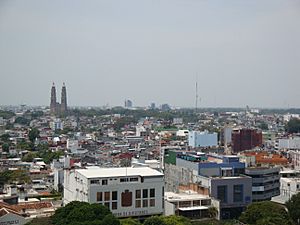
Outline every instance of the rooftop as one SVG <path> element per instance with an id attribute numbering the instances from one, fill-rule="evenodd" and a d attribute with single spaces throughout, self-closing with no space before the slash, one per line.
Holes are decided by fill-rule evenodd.
<path id="1" fill-rule="evenodd" d="M 90 178 L 112 177 L 117 177 L 136 176 L 141 176 L 145 177 L 150 176 L 163 176 L 163 173 L 160 172 L 156 170 L 152 169 L 148 167 L 142 167 L 134 168 L 130 167 L 110 168 L 103 168 L 97 167 L 99 168 L 81 169 L 76 170 L 76 171 L 84 176 L 89 179 Z"/>
<path id="2" fill-rule="evenodd" d="M 210 197 L 209 196 L 196 193 L 196 192 L 189 191 L 187 192 L 179 193 L 169 192 L 165 192 L 165 197 L 170 201 L 180 201 L 195 200 L 210 199 Z"/>

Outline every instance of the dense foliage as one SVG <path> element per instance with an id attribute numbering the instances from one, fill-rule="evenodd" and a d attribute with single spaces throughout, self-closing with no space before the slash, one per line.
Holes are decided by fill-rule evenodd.
<path id="1" fill-rule="evenodd" d="M 64 207 L 58 209 L 52 217 L 52 223 L 55 225 L 118 225 L 120 224 L 119 220 L 112 215 L 108 208 L 99 204 L 91 204 L 83 202 L 74 201 L 68 204 Z"/>
<path id="2" fill-rule="evenodd" d="M 34 158 L 42 158 L 45 163 L 48 164 L 52 162 L 54 158 L 55 159 L 59 159 L 59 157 L 64 155 L 64 152 L 62 151 L 54 151 L 54 152 L 50 150 L 42 149 L 44 150 L 40 150 L 37 152 L 30 152 L 25 155 L 22 157 L 22 161 L 28 162 L 32 162 Z"/>
<path id="3" fill-rule="evenodd" d="M 300 120 L 296 118 L 292 118 L 287 124 L 286 127 L 286 131 L 289 133 L 299 133 L 300 131 Z"/>
<path id="4" fill-rule="evenodd" d="M 25 125 L 29 125 L 30 121 L 30 120 L 24 117 L 18 117 L 15 119 L 15 123 L 18 124 Z"/>
<path id="5" fill-rule="evenodd" d="M 184 217 L 178 216 L 154 216 L 146 219 L 143 224 L 146 225 L 191 225 L 191 224 L 190 220 Z"/>
<path id="6" fill-rule="evenodd" d="M 247 211 L 243 212 L 240 218 L 241 221 L 249 225 L 291 225 L 292 223 L 288 214 L 284 207 L 275 203 L 267 201 L 263 202 L 261 202 L 253 203 L 247 207 Z"/>
<path id="7" fill-rule="evenodd" d="M 0 117 L 4 118 L 5 119 L 9 119 L 13 117 L 14 115 L 15 117 L 15 113 L 14 113 L 10 111 L 8 111 L 0 110 Z"/>
<path id="8" fill-rule="evenodd" d="M 4 184 L 11 183 L 28 183 L 30 181 L 30 177 L 29 176 L 26 172 L 27 171 L 21 170 L 5 170 L 7 171 L 0 172 L 0 187 L 4 185 Z"/>
<path id="9" fill-rule="evenodd" d="M 38 138 L 40 133 L 38 129 L 37 128 L 33 128 L 31 129 L 30 130 L 28 136 L 29 140 L 33 143 L 35 142 L 36 138 Z"/>
<path id="10" fill-rule="evenodd" d="M 300 224 L 300 193 L 293 195 L 290 200 L 286 202 L 286 206 L 288 210 L 289 214 L 291 218 L 294 222 L 296 224 Z"/>

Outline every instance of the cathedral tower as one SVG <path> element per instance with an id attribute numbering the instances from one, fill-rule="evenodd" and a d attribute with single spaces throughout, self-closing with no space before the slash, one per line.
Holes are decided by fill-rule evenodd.
<path id="1" fill-rule="evenodd" d="M 56 99 L 56 90 L 54 82 L 53 83 L 51 90 L 51 94 L 50 107 L 50 112 L 53 114 L 57 113 L 56 112 L 56 108 L 57 104 Z"/>
<path id="2" fill-rule="evenodd" d="M 63 83 L 63 85 L 61 93 L 61 112 L 62 114 L 66 114 L 67 112 L 67 96 L 65 83 Z"/>

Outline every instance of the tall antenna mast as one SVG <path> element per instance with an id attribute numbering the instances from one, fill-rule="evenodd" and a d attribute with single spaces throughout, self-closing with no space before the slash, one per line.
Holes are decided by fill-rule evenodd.
<path id="1" fill-rule="evenodd" d="M 196 82 L 196 91 L 195 89 L 196 93 L 196 94 L 195 98 L 196 96 L 195 101 L 195 108 L 197 112 L 198 103 L 197 105 L 198 101 L 198 89 L 197 80 Z"/>
<path id="2" fill-rule="evenodd" d="M 199 98 L 198 93 L 198 87 L 197 78 L 196 80 L 196 85 L 195 89 L 196 87 L 195 93 L 196 91 L 195 95 L 196 93 L 195 100 L 195 110 L 197 114 L 198 104 L 198 96 Z"/>

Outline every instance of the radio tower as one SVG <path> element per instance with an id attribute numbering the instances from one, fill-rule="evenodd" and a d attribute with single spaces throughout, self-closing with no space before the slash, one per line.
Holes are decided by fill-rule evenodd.
<path id="1" fill-rule="evenodd" d="M 198 93 L 198 85 L 196 80 L 196 88 L 195 92 L 196 90 L 195 103 L 195 110 L 197 114 L 198 104 L 198 96 L 199 98 Z"/>

